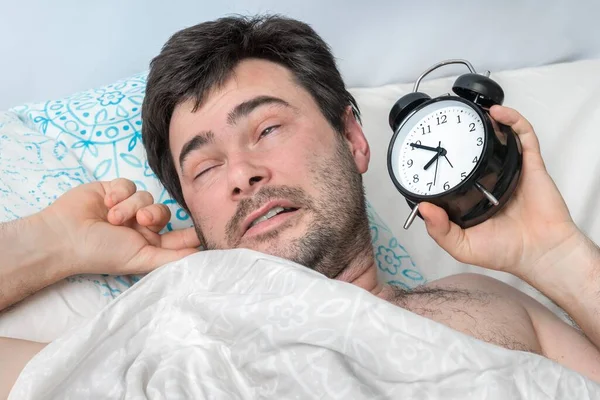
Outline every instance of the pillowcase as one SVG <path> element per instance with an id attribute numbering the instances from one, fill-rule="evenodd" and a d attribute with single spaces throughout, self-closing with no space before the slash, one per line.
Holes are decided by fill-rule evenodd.
<path id="1" fill-rule="evenodd" d="M 191 218 L 168 194 L 148 165 L 141 135 L 141 110 L 146 82 L 146 74 L 140 74 L 107 86 L 75 94 L 66 98 L 16 107 L 0 115 L 0 222 L 27 216 L 44 208 L 69 189 L 77 185 L 96 180 L 110 180 L 121 177 L 132 180 L 139 189 L 149 191 L 156 201 L 168 205 L 173 216 L 164 230 L 168 231 L 192 226 Z M 18 308 L 30 307 L 31 314 L 49 316 L 57 313 L 63 315 L 63 320 L 68 322 L 73 304 L 88 304 L 82 297 L 96 297 L 94 310 L 82 311 L 75 308 L 77 315 L 88 316 L 139 280 L 138 276 L 81 275 L 70 278 L 34 296 L 0 318 L 0 335 L 6 333 L 8 315 L 19 316 L 21 322 L 11 319 L 13 328 L 28 319 Z M 371 204 L 367 200 L 367 209 L 379 279 L 408 289 L 424 283 L 425 279 L 406 250 L 395 237 L 389 227 L 377 214 Z M 71 291 L 60 295 L 62 303 L 58 305 L 45 301 L 52 291 Z M 31 330 L 25 339 L 42 340 L 39 336 L 30 336 L 37 328 L 29 326 Z M 42 338 L 46 340 L 60 329 L 51 332 L 43 331 Z"/>
<path id="2" fill-rule="evenodd" d="M 39 211 L 50 204 L 59 196 L 73 187 L 93 180 L 93 174 L 82 165 L 63 142 L 42 134 L 24 125 L 14 113 L 0 112 L 0 223 L 26 216 Z M 82 323 L 137 281 L 138 277 L 124 277 L 104 275 L 72 276 L 63 281 L 44 289 L 0 314 L 0 336 L 14 337 L 42 341 L 51 341 L 70 327 Z"/>

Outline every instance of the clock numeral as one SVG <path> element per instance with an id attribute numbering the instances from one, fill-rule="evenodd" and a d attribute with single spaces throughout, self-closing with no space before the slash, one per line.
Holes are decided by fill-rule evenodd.
<path id="1" fill-rule="evenodd" d="M 469 132 L 474 132 L 475 130 L 475 123 L 470 123 L 469 126 L 470 129 Z"/>
<path id="2" fill-rule="evenodd" d="M 482 137 L 478 137 L 477 140 L 477 146 L 482 146 L 483 144 L 483 139 Z"/>
<path id="3" fill-rule="evenodd" d="M 430 192 L 433 184 L 433 183 L 434 182 L 430 182 L 426 184 L 429 188 L 429 190 Z"/>
<path id="4" fill-rule="evenodd" d="M 410 158 L 407 162 L 407 164 L 409 168 L 413 166 L 413 160 L 411 159 Z"/>
<path id="5" fill-rule="evenodd" d="M 431 133 L 430 125 L 427 125 L 427 132 L 425 128 L 425 127 L 420 128 L 422 129 L 422 134 L 425 135 L 427 133 Z"/>
<path id="6" fill-rule="evenodd" d="M 447 121 L 447 117 L 446 115 L 442 115 L 438 117 L 437 118 L 437 125 L 445 124 Z"/>
<path id="7" fill-rule="evenodd" d="M 461 175 L 461 180 L 464 180 L 465 179 L 467 175 L 466 172 L 462 172 Z"/>
<path id="8" fill-rule="evenodd" d="M 479 157 L 475 156 L 472 162 L 475 164 L 478 162 L 478 158 Z"/>
<path id="9" fill-rule="evenodd" d="M 447 182 L 445 182 L 443 187 L 445 191 L 446 190 L 449 190 L 450 188 L 449 181 Z"/>
<path id="10" fill-rule="evenodd" d="M 420 140 L 417 140 L 415 143 L 415 144 L 420 145 L 422 144 Z M 416 148 L 411 146 L 411 151 L 414 151 L 415 149 Z"/>
<path id="11" fill-rule="evenodd" d="M 461 122 L 460 115 L 457 115 L 457 124 L 460 124 Z"/>
<path id="12" fill-rule="evenodd" d="M 418 174 L 415 174 L 413 177 L 413 181 L 414 183 L 418 183 L 419 182 L 419 178 Z"/>

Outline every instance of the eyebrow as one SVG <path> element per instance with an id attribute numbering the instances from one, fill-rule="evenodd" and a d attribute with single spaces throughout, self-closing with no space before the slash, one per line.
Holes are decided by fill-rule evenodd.
<path id="1" fill-rule="evenodd" d="M 286 107 L 292 108 L 289 103 L 282 99 L 277 97 L 262 95 L 243 102 L 239 104 L 228 114 L 227 123 L 232 126 L 236 124 L 240 119 L 246 117 L 257 108 L 262 106 L 275 104 Z"/>
<path id="2" fill-rule="evenodd" d="M 234 109 L 230 111 L 227 117 L 227 124 L 233 126 L 242 118 L 246 117 L 256 109 L 262 106 L 275 104 L 285 107 L 294 108 L 289 103 L 282 99 L 277 97 L 262 95 L 243 102 L 237 105 Z M 182 171 L 183 171 L 183 165 L 190 153 L 198 150 L 208 144 L 214 143 L 215 137 L 214 132 L 210 131 L 202 131 L 184 144 L 179 157 L 179 164 Z"/>
<path id="3" fill-rule="evenodd" d="M 181 151 L 179 158 L 179 164 L 182 171 L 183 171 L 183 165 L 190 153 L 199 149 L 207 144 L 214 143 L 214 132 L 210 131 L 201 132 L 185 143 Z"/>

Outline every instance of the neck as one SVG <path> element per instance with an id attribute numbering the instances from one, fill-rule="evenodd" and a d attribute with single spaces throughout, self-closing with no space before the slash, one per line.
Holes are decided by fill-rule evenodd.
<path id="1" fill-rule="evenodd" d="M 382 296 L 384 293 L 384 285 L 377 280 L 377 269 L 373 252 L 370 246 L 369 247 L 356 256 L 350 263 L 335 279 L 353 284 L 366 290 L 377 296 Z"/>

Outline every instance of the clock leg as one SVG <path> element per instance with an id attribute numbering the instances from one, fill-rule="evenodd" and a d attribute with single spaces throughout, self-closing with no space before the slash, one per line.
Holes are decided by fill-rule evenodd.
<path id="1" fill-rule="evenodd" d="M 404 229 L 407 230 L 411 225 L 416 217 L 418 212 L 418 208 L 419 204 L 417 203 L 413 208 L 404 225 Z"/>
<path id="2" fill-rule="evenodd" d="M 499 205 L 499 201 L 487 190 L 480 183 L 476 182 L 475 181 L 475 186 L 494 206 L 498 206 Z"/>

